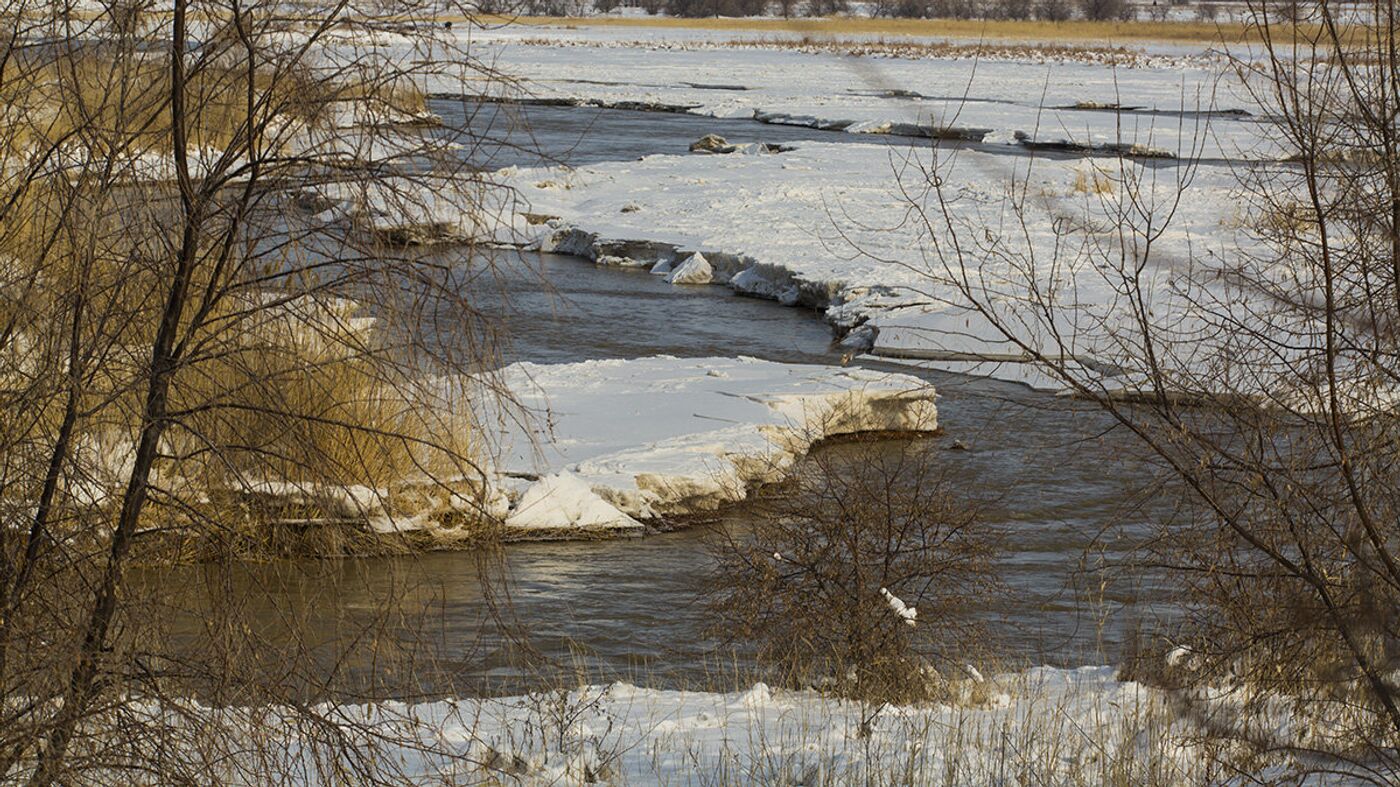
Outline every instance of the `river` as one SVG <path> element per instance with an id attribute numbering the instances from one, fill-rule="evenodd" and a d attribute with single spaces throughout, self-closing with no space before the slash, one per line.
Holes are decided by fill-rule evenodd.
<path id="1" fill-rule="evenodd" d="M 704 548 L 707 527 L 746 527 L 742 504 L 711 524 L 634 540 L 512 544 L 491 559 L 462 551 L 348 560 L 306 560 L 232 568 L 233 586 L 257 590 L 241 596 L 271 626 L 295 626 L 300 639 L 329 643 L 368 631 L 421 646 L 425 665 L 415 677 L 415 689 L 430 693 L 518 690 L 536 684 L 536 673 L 521 668 L 522 638 L 537 654 L 595 680 L 626 678 L 653 685 L 696 685 L 744 665 L 732 651 L 704 635 L 707 620 L 696 596 L 711 567 Z M 1151 533 L 1154 522 L 1170 514 L 1170 497 L 1146 495 L 1141 483 L 1149 474 L 1105 417 L 1085 405 L 1010 384 L 875 362 L 870 366 L 921 375 L 937 386 L 942 436 L 921 439 L 912 449 L 929 451 L 966 495 L 985 503 L 984 523 L 1005 533 L 1005 550 L 997 560 L 1006 587 L 978 606 L 989 636 L 970 646 L 1004 663 L 1074 665 L 1114 660 L 1128 635 L 1169 613 L 1161 578 L 1135 571 L 1083 573 L 1124 562 L 1135 542 Z M 837 363 L 830 330 L 815 313 L 739 296 L 724 287 L 674 287 L 645 271 L 597 267 L 580 259 L 499 250 L 467 264 L 491 272 L 474 285 L 473 304 L 498 330 L 499 360 L 549 363 L 665 354 L 694 357 L 748 355 L 781 362 Z M 534 108 L 550 116 L 535 128 L 535 142 L 549 155 L 584 161 L 677 149 L 716 126 L 738 141 L 774 140 L 773 128 L 750 121 L 716 121 L 692 116 L 590 109 Z M 176 582 L 226 584 L 222 570 L 205 567 L 179 572 Z M 392 598 L 400 614 L 385 628 L 380 610 Z M 783 129 L 784 133 L 842 137 L 809 129 Z M 503 123 L 499 108 L 487 108 L 490 123 Z M 368 658 L 349 674 L 375 669 Z M 912 448 L 894 440 L 888 450 Z"/>

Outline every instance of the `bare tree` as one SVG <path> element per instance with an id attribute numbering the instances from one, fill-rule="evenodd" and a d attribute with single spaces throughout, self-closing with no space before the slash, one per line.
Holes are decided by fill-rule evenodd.
<path id="1" fill-rule="evenodd" d="M 1128 6 L 1127 0 L 1082 0 L 1079 4 L 1081 14 L 1084 19 L 1091 20 L 1105 21 L 1123 18 Z"/>
<path id="2" fill-rule="evenodd" d="M 707 593 L 717 632 L 756 648 L 759 663 L 779 669 L 787 681 L 828 686 L 839 693 L 874 701 L 911 701 L 935 696 L 945 686 L 937 668 L 962 670 L 963 661 L 949 662 L 946 657 L 966 656 L 973 625 L 963 613 L 994 586 L 989 563 L 997 542 L 995 532 L 977 520 L 976 506 L 948 489 L 927 444 L 912 443 L 900 449 L 860 443 L 817 452 L 805 461 L 788 488 L 762 499 L 752 530 L 716 533 L 709 547 L 718 564 Z"/>
<path id="3" fill-rule="evenodd" d="M 1183 647 L 1171 661 L 1175 685 L 1218 726 L 1268 749 L 1289 748 L 1329 756 L 1312 760 L 1322 770 L 1340 767 L 1377 783 L 1394 783 L 1400 737 L 1400 701 L 1394 676 L 1400 665 L 1400 561 L 1400 476 L 1395 471 L 1400 431 L 1395 405 L 1400 369 L 1400 157 L 1396 145 L 1397 61 L 1393 25 L 1349 26 L 1324 2 L 1318 27 L 1275 26 L 1272 6 L 1251 9 L 1263 48 L 1234 62 L 1235 72 L 1269 117 L 1284 159 L 1239 169 L 1233 190 L 1240 206 L 1237 243 L 1182 260 L 1161 246 L 1185 193 L 1204 168 L 1192 164 L 1152 169 L 1124 160 L 1106 166 L 1104 186 L 1080 190 L 1082 211 L 1013 185 L 1008 199 L 1014 218 L 1000 226 L 969 222 L 947 188 L 946 159 L 926 169 L 926 207 L 930 287 L 947 289 L 989 336 L 1110 414 L 1182 491 L 1188 514 L 1167 524 L 1146 551 L 1150 561 L 1179 575 L 1188 619 L 1166 636 Z M 1261 720 L 1287 706 L 1293 722 L 1289 731 L 1266 730 Z M 1191 692 L 1198 685 L 1229 691 L 1227 706 Z M 1392 2 L 1374 6 L 1378 20 L 1398 18 Z"/>
<path id="4" fill-rule="evenodd" d="M 1034 6 L 1031 0 L 998 0 L 988 6 L 988 18 L 1007 20 L 1026 20 L 1032 17 Z"/>
<path id="5" fill-rule="evenodd" d="M 16 0 L 1 7 L 0 84 L 6 115 L 0 127 L 0 385 L 4 423 L 0 443 L 0 776 L 35 785 L 113 780 L 123 773 L 158 783 L 281 779 L 279 769 L 320 768 L 323 780 L 364 782 L 393 777 L 394 764 L 373 754 L 374 730 L 353 736 L 334 704 L 311 707 L 307 694 L 334 699 L 337 679 L 292 645 L 293 658 L 270 658 L 269 643 L 230 593 L 222 595 L 199 647 L 179 647 L 165 635 L 172 612 L 191 599 L 129 581 L 134 568 L 261 548 L 277 527 L 313 528 L 350 519 L 394 534 L 407 523 L 430 525 L 423 533 L 464 533 L 483 522 L 486 488 L 469 412 L 490 385 L 480 374 L 483 348 L 450 327 L 471 324 L 458 261 L 429 263 L 401 242 L 474 235 L 490 222 L 489 188 L 468 176 L 449 131 L 430 131 L 423 95 L 434 80 L 488 75 L 432 17 L 449 7 L 407 2 L 121 2 L 96 9 Z M 252 708 L 283 707 L 274 736 L 298 736 L 323 755 L 295 763 L 267 739 L 258 713 L 203 714 L 194 698 L 208 694 Z"/>
<path id="6" fill-rule="evenodd" d="M 1036 3 L 1035 11 L 1036 18 L 1045 21 L 1058 22 L 1067 21 L 1071 16 L 1071 8 L 1067 0 L 1040 0 Z"/>

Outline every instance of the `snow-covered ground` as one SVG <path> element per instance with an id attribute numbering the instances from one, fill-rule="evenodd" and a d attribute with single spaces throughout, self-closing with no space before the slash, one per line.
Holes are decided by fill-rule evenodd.
<path id="1" fill-rule="evenodd" d="M 952 684 L 947 702 L 897 706 L 840 700 L 811 691 L 781 690 L 759 683 L 744 691 L 726 693 L 645 689 L 621 682 L 510 697 L 309 708 L 302 712 L 336 719 L 346 732 L 336 745 L 360 745 L 376 773 L 393 781 L 417 784 L 503 783 L 530 785 L 595 783 L 618 784 L 961 784 L 1271 784 L 1298 772 L 1286 755 L 1259 756 L 1242 773 L 1208 737 L 1160 691 L 1119 679 L 1110 667 L 1084 667 L 1076 669 L 1038 668 L 986 678 L 969 668 L 972 678 Z M 308 783 L 334 783 L 334 776 L 318 776 L 318 747 L 296 737 L 296 714 L 287 709 L 196 708 L 182 713 L 182 718 L 204 717 L 235 730 L 242 724 L 272 725 L 288 731 L 278 743 L 278 764 L 297 768 Z M 1304 784 L 1361 784 L 1336 773 Z M 247 751 L 228 760 L 236 768 Z"/>
<path id="2" fill-rule="evenodd" d="M 758 683 L 747 691 L 729 694 L 649 690 L 625 684 L 586 687 L 562 694 L 375 710 L 390 719 L 400 711 L 442 729 L 439 740 L 460 745 L 489 771 L 503 771 L 526 784 L 572 783 L 593 778 L 611 783 L 822 784 L 859 783 L 994 783 L 997 774 L 1034 768 L 1049 783 L 1063 783 L 1077 773 L 1087 776 L 1085 783 L 1106 782 L 1116 760 L 1123 769 L 1161 767 L 1186 783 L 1197 769 L 1188 747 L 1166 738 L 1130 734 L 1161 723 L 1151 692 L 1135 684 L 1115 682 L 1110 669 L 1090 668 L 1067 671 L 1046 669 L 1007 678 L 1010 691 L 992 688 L 983 706 L 880 707 L 827 699 L 811 692 L 785 692 Z M 419 767 L 427 778 L 459 777 L 461 766 L 425 760 Z"/>
<path id="3" fill-rule="evenodd" d="M 815 441 L 832 436 L 872 430 L 929 431 L 937 426 L 934 389 L 915 377 L 860 369 L 775 363 L 747 358 L 650 358 L 631 360 L 601 360 L 552 365 L 517 363 L 502 374 L 525 417 L 500 419 L 498 470 L 515 499 L 505 523 L 518 534 L 637 529 L 639 521 L 711 508 L 743 497 L 749 484 L 775 478 Z"/>

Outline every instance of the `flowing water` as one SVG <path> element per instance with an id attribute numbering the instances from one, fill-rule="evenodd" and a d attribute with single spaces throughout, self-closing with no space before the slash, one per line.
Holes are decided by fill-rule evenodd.
<path id="1" fill-rule="evenodd" d="M 397 598 L 404 615 L 385 635 L 425 643 L 441 672 L 424 671 L 420 683 L 426 691 L 516 690 L 530 683 L 507 623 L 514 622 L 535 650 L 559 662 L 578 662 L 592 680 L 634 676 L 652 685 L 695 683 L 735 665 L 729 652 L 704 635 L 706 620 L 696 596 L 711 567 L 704 550 L 705 526 L 626 541 L 509 544 L 500 560 L 484 565 L 477 554 L 447 552 L 398 557 L 238 567 L 235 584 L 257 589 L 247 603 L 265 606 L 267 620 L 290 620 L 313 641 L 329 641 L 374 624 L 382 599 Z M 1005 531 L 1006 549 L 997 562 L 1007 586 L 978 605 L 991 636 L 975 645 L 1011 662 L 1075 664 L 1113 660 L 1134 623 L 1168 613 L 1145 600 L 1160 596 L 1160 582 L 1139 572 L 1107 583 L 1084 570 L 1117 564 L 1167 511 L 1167 496 L 1143 497 L 1135 483 L 1146 475 L 1103 416 L 1074 403 L 1005 383 L 878 364 L 882 368 L 920 374 L 937 386 L 943 435 L 918 442 L 968 495 L 984 502 L 986 525 Z M 827 327 L 814 313 L 738 296 L 723 287 L 674 287 L 645 271 L 599 268 L 575 258 L 499 251 L 473 286 L 475 307 L 501 327 L 501 361 L 559 362 L 666 354 L 694 357 L 748 355 L 784 362 L 838 362 Z M 548 152 L 578 161 L 675 149 L 717 124 L 709 118 L 630 112 L 624 122 L 607 111 L 549 108 L 553 126 L 530 117 Z M 485 592 L 482 577 L 508 578 L 509 600 Z M 746 512 L 741 504 L 714 526 L 744 528 Z M 176 578 L 193 586 L 209 578 L 205 568 Z M 764 140 L 771 127 L 733 120 Z M 902 441 L 887 444 L 892 451 L 910 447 Z"/>

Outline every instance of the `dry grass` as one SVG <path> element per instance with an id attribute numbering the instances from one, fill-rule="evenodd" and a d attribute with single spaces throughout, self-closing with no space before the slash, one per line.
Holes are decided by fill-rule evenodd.
<path id="1" fill-rule="evenodd" d="M 39 146 L 70 140 L 92 150 L 95 158 L 114 154 L 171 153 L 173 141 L 168 113 L 170 89 L 168 67 L 152 60 L 116 61 L 102 54 L 59 58 L 30 69 L 14 69 L 16 73 L 0 83 L 0 101 L 5 107 L 1 127 L 7 155 L 21 155 Z M 258 99 L 251 125 L 256 126 L 273 117 L 305 126 L 324 124 L 332 107 L 339 102 L 363 102 L 395 112 L 418 114 L 426 111 L 426 95 L 410 83 L 369 84 L 352 80 L 334 87 L 287 75 L 257 74 L 254 86 Z M 192 76 L 187 87 L 187 132 L 193 148 L 225 149 L 249 134 L 246 72 L 239 66 L 205 65 Z M 285 121 L 265 130 L 262 144 L 282 148 L 288 140 Z"/>
<path id="2" fill-rule="evenodd" d="M 833 35 L 892 35 L 1023 41 L 1071 41 L 1110 44 L 1159 41 L 1166 42 L 1234 43 L 1258 40 L 1258 32 L 1246 24 L 1229 22 L 1128 22 L 1075 20 L 1066 22 L 929 19 L 898 19 L 847 17 L 808 19 L 726 18 L 685 19 L 662 17 L 488 17 L 475 20 L 484 24 L 511 24 L 522 27 L 540 27 L 577 26 L 646 29 L 657 28 Z"/>
<path id="3" fill-rule="evenodd" d="M 910 59 L 940 58 L 951 59 L 968 59 L 973 58 L 1015 60 L 1035 63 L 1062 62 L 1112 63 L 1119 66 L 1136 66 L 1145 58 L 1140 51 L 1119 46 L 1041 42 L 1024 42 L 996 41 L 971 43 L 947 41 L 920 41 L 901 38 L 891 39 L 859 39 L 805 36 L 798 38 L 737 39 L 715 43 L 719 46 L 733 48 L 782 49 L 808 53 L 823 53 L 853 56 L 871 56 Z"/>
<path id="4" fill-rule="evenodd" d="M 1106 195 L 1115 193 L 1115 185 L 1113 180 L 1103 171 L 1097 167 L 1092 167 L 1092 172 L 1086 172 L 1082 169 L 1077 170 L 1072 188 L 1073 193 L 1082 194 Z"/>
<path id="5" fill-rule="evenodd" d="M 118 147 L 128 154 L 150 151 L 170 152 L 172 141 L 168 112 L 170 90 L 168 68 L 153 61 L 115 62 L 104 56 L 63 57 L 7 80 L 0 87 L 0 97 L 12 115 L 7 134 L 16 153 L 36 144 L 47 144 L 71 139 L 80 132 L 82 146 L 90 147 L 97 158 L 115 152 Z M 242 74 L 233 70 L 206 68 L 190 81 L 188 101 L 191 109 L 188 121 L 191 144 L 198 147 L 226 148 L 244 128 L 247 115 Z M 289 80 L 283 79 L 275 86 L 279 94 L 272 103 L 284 112 L 296 103 L 287 94 Z M 260 80 L 259 91 L 272 87 L 267 80 Z M 313 119 L 308 111 L 301 120 Z"/>

